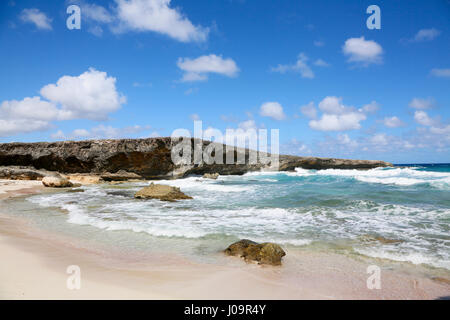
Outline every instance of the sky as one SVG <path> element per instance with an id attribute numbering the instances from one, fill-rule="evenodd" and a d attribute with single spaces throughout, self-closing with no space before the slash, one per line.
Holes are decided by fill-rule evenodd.
<path id="1" fill-rule="evenodd" d="M 281 154 L 384 160 L 396 163 L 450 163 L 450 1 L 374 1 L 202 0 L 191 1 L 169 0 L 2 0 L 0 6 L 0 142 L 25 142 L 170 136 L 175 129 L 184 128 L 193 132 L 194 120 L 201 120 L 203 129 L 236 130 L 279 129 Z M 80 28 L 74 28 L 73 11 L 66 12 L 72 4 L 80 8 Z M 369 26 L 379 23 L 379 28 L 369 28 L 367 20 L 378 11 L 366 12 L 370 5 L 378 5 L 380 19 L 370 20 Z"/>

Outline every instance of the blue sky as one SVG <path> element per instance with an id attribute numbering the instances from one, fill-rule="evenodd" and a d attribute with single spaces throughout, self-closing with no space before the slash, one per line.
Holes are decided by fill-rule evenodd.
<path id="1" fill-rule="evenodd" d="M 450 162 L 450 1 L 336 1 L 198 0 L 194 1 L 168 0 L 98 0 L 68 1 L 4 0 L 0 6 L 0 141 L 50 141 L 101 138 L 168 136 L 177 128 L 193 129 L 193 119 L 202 119 L 204 128 L 280 129 L 280 151 L 289 154 L 388 160 L 397 163 L 426 162 Z M 76 3 L 81 9 L 81 29 L 68 30 L 66 7 Z M 366 25 L 368 5 L 377 4 L 381 11 L 381 29 L 369 30 Z"/>

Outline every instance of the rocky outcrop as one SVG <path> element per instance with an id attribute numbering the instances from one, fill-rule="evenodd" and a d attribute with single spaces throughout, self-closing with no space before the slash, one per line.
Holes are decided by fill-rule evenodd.
<path id="1" fill-rule="evenodd" d="M 0 166 L 28 166 L 40 170 L 56 171 L 67 175 L 78 174 L 104 175 L 108 178 L 115 174 L 117 179 L 123 176 L 119 170 L 123 170 L 130 174 L 135 174 L 146 179 L 166 179 L 183 177 L 191 174 L 202 175 L 206 173 L 217 173 L 221 175 L 240 175 L 250 171 L 257 171 L 270 168 L 271 164 L 249 164 L 249 150 L 240 148 L 228 150 L 224 146 L 220 145 L 226 152 L 223 156 L 224 164 L 185 164 L 177 165 L 172 162 L 171 153 L 175 143 L 169 138 L 150 138 L 143 139 L 100 140 L 29 143 L 12 143 L 0 144 Z M 286 171 L 294 170 L 296 167 L 310 169 L 368 169 L 378 167 L 392 166 L 391 164 L 383 161 L 351 160 L 324 158 L 287 156 L 281 155 L 279 159 L 279 170 Z M 191 139 L 191 146 L 198 144 L 203 150 L 212 143 L 195 139 Z M 243 163 L 225 164 L 228 155 L 236 162 L 242 155 Z"/>
<path id="2" fill-rule="evenodd" d="M 146 187 L 135 193 L 135 198 L 140 199 L 160 199 L 158 200 L 173 202 L 177 200 L 191 199 L 193 198 L 181 192 L 180 188 L 164 185 L 156 185 L 153 183 L 148 187 Z"/>
<path id="3" fill-rule="evenodd" d="M 101 179 L 108 182 L 113 181 L 118 181 L 137 180 L 141 180 L 144 178 L 143 177 L 135 173 L 124 171 L 126 170 L 120 170 L 116 173 L 109 173 L 101 174 Z"/>
<path id="4" fill-rule="evenodd" d="M 42 182 L 45 187 L 61 188 L 65 188 L 72 187 L 73 185 L 70 181 L 60 176 L 47 176 L 42 179 Z"/>
<path id="5" fill-rule="evenodd" d="M 228 255 L 234 256 L 238 256 L 243 258 L 247 261 L 252 261 L 257 262 L 260 264 L 281 265 L 281 260 L 286 254 L 282 248 L 278 245 L 273 243 L 265 243 L 259 244 L 250 240 L 244 239 L 229 246 L 224 252 Z"/>
<path id="6" fill-rule="evenodd" d="M 52 175 L 56 175 L 57 173 L 44 170 L 38 170 L 32 167 L 9 166 L 10 167 L 0 167 L 0 179 L 21 180 L 42 180 L 46 176 Z"/>
<path id="7" fill-rule="evenodd" d="M 203 178 L 207 179 L 211 179 L 216 180 L 219 176 L 219 174 L 217 173 L 205 173 L 203 176 Z"/>

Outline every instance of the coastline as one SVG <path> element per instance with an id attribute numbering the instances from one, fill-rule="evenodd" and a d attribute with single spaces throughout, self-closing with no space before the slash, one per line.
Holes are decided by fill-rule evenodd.
<path id="1" fill-rule="evenodd" d="M 436 299 L 450 295 L 450 284 L 443 281 L 436 281 L 415 272 L 409 272 L 421 268 L 409 264 L 403 272 L 388 268 L 382 268 L 382 290 L 369 290 L 366 286 L 367 273 L 366 268 L 374 259 L 361 258 L 356 259 L 339 254 L 326 252 L 290 251 L 284 260 L 282 267 L 264 267 L 245 263 L 238 258 L 228 257 L 225 265 L 195 263 L 177 255 L 155 256 L 143 256 L 135 259 L 106 250 L 87 249 L 77 245 L 77 240 L 61 235 L 52 234 L 29 225 L 26 221 L 13 216 L 13 213 L 2 213 L 0 208 L 0 248 L 3 260 L 0 266 L 0 299 Z M 0 196 L 4 198 L 42 192 L 44 189 L 35 182 L 16 181 L 9 185 L 0 184 Z M 66 270 L 68 265 L 79 265 L 82 273 L 82 286 L 80 290 L 67 290 L 66 283 L 68 276 Z"/>

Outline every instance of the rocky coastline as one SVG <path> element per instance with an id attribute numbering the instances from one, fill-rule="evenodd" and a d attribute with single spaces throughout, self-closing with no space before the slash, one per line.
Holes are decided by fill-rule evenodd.
<path id="1" fill-rule="evenodd" d="M 187 164 L 177 165 L 172 162 L 171 153 L 174 143 L 170 137 L 164 138 L 101 140 L 24 143 L 6 143 L 0 144 L 0 178 L 7 179 L 39 180 L 53 172 L 73 177 L 86 175 L 98 177 L 101 181 L 121 181 L 135 179 L 172 179 L 181 178 L 191 175 L 217 174 L 224 175 L 241 175 L 251 171 L 270 170 L 272 164 L 249 164 L 249 149 L 235 148 L 233 157 L 237 160 L 240 155 L 246 159 L 244 164 Z M 292 171 L 296 168 L 315 169 L 368 169 L 391 166 L 388 162 L 373 160 L 357 160 L 279 155 L 279 171 Z M 205 148 L 213 142 L 192 139 L 192 145 L 198 144 Z M 226 145 L 222 145 L 224 151 Z"/>

